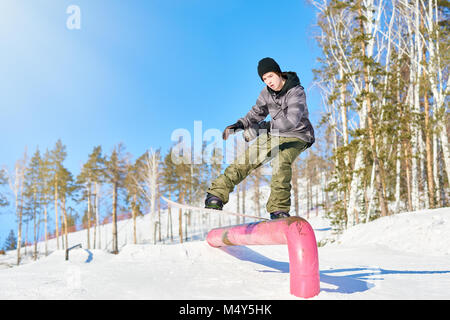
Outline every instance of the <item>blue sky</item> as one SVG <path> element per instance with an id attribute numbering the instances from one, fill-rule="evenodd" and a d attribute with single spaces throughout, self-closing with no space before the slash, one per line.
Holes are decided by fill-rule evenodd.
<path id="1" fill-rule="evenodd" d="M 314 9 L 303 0 L 266 1 L 232 0 L 223 1 L 203 0 L 1 0 L 0 5 L 0 133 L 2 140 L 0 147 L 0 165 L 11 169 L 27 147 L 29 156 L 38 148 L 42 151 L 52 148 L 59 137 L 67 147 L 68 156 L 65 165 L 76 176 L 94 146 L 101 145 L 108 154 L 116 143 L 123 142 L 132 156 L 137 157 L 150 148 L 162 148 L 164 154 L 173 143 L 170 138 L 173 131 L 181 127 L 193 132 L 194 121 L 202 121 L 203 130 L 214 128 L 221 130 L 248 112 L 264 85 L 257 75 L 256 69 L 259 59 L 269 56 L 277 60 L 284 71 L 296 71 L 307 92 L 309 110 L 313 125 L 317 124 L 321 110 L 318 94 L 311 88 L 314 68 L 319 51 L 313 39 Z M 10 208 L 0 209 L 0 248 L 10 229 L 16 230 L 15 218 Z M 69 30 L 66 25 L 69 15 L 65 12 L 70 5 L 77 5 L 81 11 L 80 29 Z"/>

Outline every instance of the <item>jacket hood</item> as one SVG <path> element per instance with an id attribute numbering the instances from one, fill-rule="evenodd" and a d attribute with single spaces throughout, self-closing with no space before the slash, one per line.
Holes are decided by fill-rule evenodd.
<path id="1" fill-rule="evenodd" d="M 297 72 L 293 72 L 289 71 L 290 72 L 283 72 L 281 76 L 287 80 L 281 90 L 277 92 L 268 87 L 267 88 L 271 94 L 275 94 L 279 96 L 283 95 L 292 88 L 298 85 L 300 85 L 301 87 L 300 81 L 296 73 Z"/>

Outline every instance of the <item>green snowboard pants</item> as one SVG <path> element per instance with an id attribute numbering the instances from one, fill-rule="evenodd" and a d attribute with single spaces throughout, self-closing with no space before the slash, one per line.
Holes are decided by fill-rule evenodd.
<path id="1" fill-rule="evenodd" d="M 291 190 L 292 164 L 299 154 L 309 147 L 309 144 L 298 138 L 281 137 L 268 134 L 263 134 L 256 138 L 256 141 L 247 148 L 244 153 L 238 156 L 233 163 L 229 165 L 223 173 L 213 181 L 207 192 L 218 197 L 226 204 L 229 200 L 229 194 L 233 191 L 235 186 L 245 179 L 252 171 L 271 161 L 272 172 L 271 185 L 270 183 L 271 191 L 266 207 L 268 213 L 279 211 L 289 212 L 291 204 Z"/>

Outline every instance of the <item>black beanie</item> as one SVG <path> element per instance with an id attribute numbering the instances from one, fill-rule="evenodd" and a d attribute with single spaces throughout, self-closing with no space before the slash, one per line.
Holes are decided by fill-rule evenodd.
<path id="1" fill-rule="evenodd" d="M 272 72 L 276 72 L 280 73 L 282 72 L 277 62 L 273 59 L 269 57 L 268 57 L 261 59 L 258 64 L 258 73 L 262 81 L 262 78 L 265 73 Z"/>

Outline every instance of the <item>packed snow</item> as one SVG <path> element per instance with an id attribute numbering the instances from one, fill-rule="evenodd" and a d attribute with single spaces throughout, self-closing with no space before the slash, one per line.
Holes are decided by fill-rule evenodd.
<path id="1" fill-rule="evenodd" d="M 116 255 L 110 253 L 111 225 L 100 227 L 100 238 L 104 249 L 86 249 L 86 231 L 69 234 L 69 246 L 82 242 L 82 248 L 71 250 L 69 261 L 65 261 L 65 250 L 55 250 L 55 240 L 49 242 L 49 256 L 43 256 L 43 243 L 38 244 L 42 254 L 36 262 L 31 259 L 29 247 L 21 266 L 15 266 L 16 252 L 12 251 L 0 256 L 0 299 L 233 299 L 301 299 L 289 294 L 289 260 L 286 245 L 264 246 L 237 246 L 218 249 L 211 247 L 203 240 L 209 227 L 204 218 L 196 230 L 191 231 L 190 240 L 180 244 L 176 235 L 179 227 L 174 223 L 174 238 L 155 245 L 149 215 L 138 218 L 138 244 L 132 244 L 132 220 L 119 221 L 119 237 L 120 253 Z M 315 230 L 317 241 L 324 245 L 319 247 L 321 292 L 313 299 L 450 299 L 450 207 L 392 215 L 349 228 L 339 237 L 333 234 L 328 221 L 320 215 L 312 214 L 308 220 Z M 236 217 L 222 217 L 222 225 L 232 224 Z M 178 221 L 178 210 L 172 210 L 174 222 Z M 167 225 L 163 224 L 163 234 L 166 235 Z M 161 216 L 166 220 L 167 210 Z"/>

